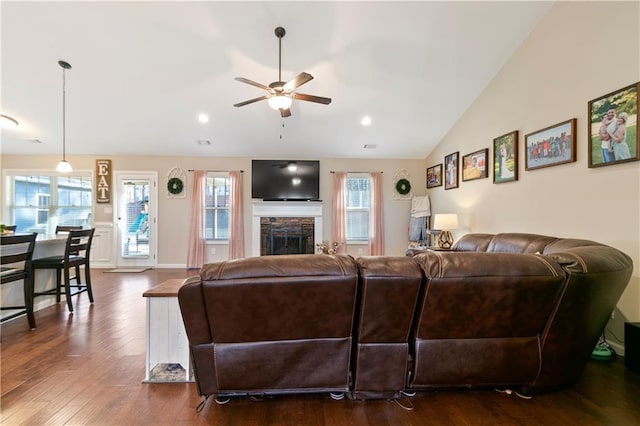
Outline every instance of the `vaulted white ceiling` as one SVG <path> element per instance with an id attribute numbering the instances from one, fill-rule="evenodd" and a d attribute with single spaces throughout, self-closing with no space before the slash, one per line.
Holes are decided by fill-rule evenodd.
<path id="1" fill-rule="evenodd" d="M 62 151 L 62 71 L 57 60 L 65 60 L 73 66 L 66 74 L 66 154 L 275 157 L 304 158 L 424 158 L 443 137 L 507 61 L 553 4 L 549 2 L 362 2 L 1 2 L 1 112 L 20 121 L 18 129 L 2 131 L 2 152 L 6 154 L 56 154 Z M 263 101 L 235 109 L 232 104 L 263 95 L 261 89 L 235 81 L 233 77 L 244 77 L 267 85 L 278 79 L 278 41 L 273 30 L 280 25 L 287 30 L 282 42 L 282 77 L 285 82 L 304 70 L 315 77 L 297 91 L 332 98 L 330 106 L 294 100 L 291 117 L 283 119 Z M 364 115 L 371 116 L 372 124 L 366 127 L 359 124 Z M 200 123 L 197 118 L 200 113 L 208 114 L 209 123 Z M 198 140 L 209 140 L 211 145 L 198 145 Z M 364 149 L 365 144 L 377 145 L 377 149 Z"/>

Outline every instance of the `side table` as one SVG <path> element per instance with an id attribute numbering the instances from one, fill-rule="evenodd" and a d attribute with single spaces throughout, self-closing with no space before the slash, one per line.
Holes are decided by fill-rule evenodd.
<path id="1" fill-rule="evenodd" d="M 625 353 L 624 360 L 626 367 L 640 374 L 640 322 L 625 322 L 624 326 L 625 334 Z"/>
<path id="2" fill-rule="evenodd" d="M 177 298 L 177 292 L 184 283 L 185 279 L 170 279 L 144 292 L 142 296 L 146 298 L 146 354 L 145 377 L 144 382 L 150 383 L 167 382 L 193 382 L 192 371 L 190 363 L 189 345 Z"/>

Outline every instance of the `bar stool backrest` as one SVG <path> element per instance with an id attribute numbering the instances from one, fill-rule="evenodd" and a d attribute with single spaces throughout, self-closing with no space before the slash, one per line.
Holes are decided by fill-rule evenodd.
<path id="1" fill-rule="evenodd" d="M 69 262 L 71 256 L 84 258 L 88 260 L 90 256 L 91 244 L 95 229 L 80 230 L 70 230 L 68 233 L 65 252 L 65 262 Z"/>
<path id="2" fill-rule="evenodd" d="M 64 226 L 58 225 L 60 226 L 56 226 L 55 234 L 58 234 L 67 233 L 71 231 L 78 230 L 82 230 L 82 226 Z"/>
<path id="3" fill-rule="evenodd" d="M 56 235 L 61 234 L 67 234 L 71 231 L 75 231 L 82 230 L 82 226 L 71 226 L 58 225 L 56 228 L 55 233 Z M 70 254 L 78 254 L 73 252 Z"/>
<path id="4" fill-rule="evenodd" d="M 7 235 L 0 237 L 2 249 L 2 253 L 0 257 L 0 265 L 13 265 L 10 267 L 2 267 L 2 276 L 1 283 L 11 282 L 20 279 L 24 279 L 31 272 L 31 262 L 33 255 L 37 233 L 18 235 Z M 13 264 L 23 263 L 21 266 Z"/>

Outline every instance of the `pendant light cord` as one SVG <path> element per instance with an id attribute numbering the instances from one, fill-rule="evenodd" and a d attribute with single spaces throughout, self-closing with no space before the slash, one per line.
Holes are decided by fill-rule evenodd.
<path id="1" fill-rule="evenodd" d="M 64 66 L 63 67 L 63 103 L 63 115 L 62 119 L 63 127 L 63 161 L 66 161 L 66 83 L 65 72 L 66 70 Z"/>

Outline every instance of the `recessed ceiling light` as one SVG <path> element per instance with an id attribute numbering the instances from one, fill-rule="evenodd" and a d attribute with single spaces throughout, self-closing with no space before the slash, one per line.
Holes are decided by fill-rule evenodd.
<path id="1" fill-rule="evenodd" d="M 211 141 L 207 140 L 197 140 L 196 142 L 197 144 L 202 146 L 211 145 Z"/>
<path id="2" fill-rule="evenodd" d="M 366 126 L 370 125 L 372 121 L 370 116 L 364 116 L 361 120 L 361 124 L 364 126 Z"/>
<path id="3" fill-rule="evenodd" d="M 366 149 L 375 149 L 377 148 L 377 144 L 364 144 L 363 148 Z"/>
<path id="4" fill-rule="evenodd" d="M 207 123 L 209 122 L 209 118 L 207 114 L 202 113 L 198 115 L 198 121 L 202 123 Z"/>

